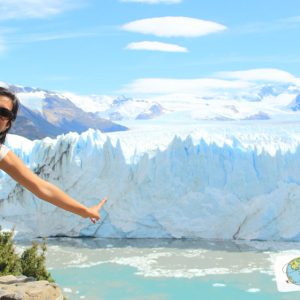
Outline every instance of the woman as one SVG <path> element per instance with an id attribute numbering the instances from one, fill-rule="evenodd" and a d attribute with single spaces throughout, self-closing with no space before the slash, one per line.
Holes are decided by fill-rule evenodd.
<path id="1" fill-rule="evenodd" d="M 100 215 L 99 212 L 101 208 L 105 203 L 107 199 L 105 198 L 96 205 L 89 208 L 81 204 L 69 196 L 57 187 L 54 185 L 42 179 L 35 174 L 10 150 L 4 145 L 6 135 L 11 127 L 12 123 L 16 118 L 19 106 L 19 102 L 16 96 L 8 90 L 0 86 L 0 168 L 8 174 L 15 180 L 38 197 L 66 210 L 79 215 L 84 218 L 90 218 L 93 223 L 100 219 Z"/>

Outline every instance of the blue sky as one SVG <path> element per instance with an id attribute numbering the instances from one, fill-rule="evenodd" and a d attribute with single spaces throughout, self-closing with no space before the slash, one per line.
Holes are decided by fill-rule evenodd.
<path id="1" fill-rule="evenodd" d="M 277 72 L 279 76 L 300 78 L 299 34 L 300 30 L 300 0 L 212 0 L 208 1 L 194 0 L 72 0 L 0 0 L 0 43 L 1 81 L 9 83 L 61 91 L 69 91 L 81 94 L 142 94 L 144 88 L 150 93 L 155 80 L 171 80 L 169 84 L 176 84 L 176 80 L 189 84 L 200 79 L 215 78 L 222 72 L 227 78 L 238 75 L 233 71 L 257 72 L 262 68 L 268 77 Z M 146 88 L 144 79 L 150 79 Z"/>

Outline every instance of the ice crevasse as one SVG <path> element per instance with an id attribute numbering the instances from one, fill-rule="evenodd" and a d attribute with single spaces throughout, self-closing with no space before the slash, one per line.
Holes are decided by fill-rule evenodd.
<path id="1" fill-rule="evenodd" d="M 163 131 L 149 138 L 148 134 L 133 135 L 128 133 L 114 134 L 104 134 L 99 131 L 91 129 L 81 134 L 71 133 L 56 138 L 31 141 L 17 136 L 9 135 L 7 144 L 33 171 L 43 178 L 54 183 L 80 202 L 91 206 L 106 195 L 109 199 L 102 212 L 102 220 L 94 225 L 88 220 L 65 211 L 37 198 L 1 171 L 0 178 L 0 225 L 4 228 L 15 226 L 18 236 L 87 236 L 121 238 L 200 238 L 262 240 L 300 240 L 300 141 L 298 132 L 294 132 L 294 136 L 275 134 L 266 141 L 266 135 L 248 134 L 247 138 L 238 135 L 210 134 L 206 131 L 195 131 L 185 135 L 166 135 Z"/>

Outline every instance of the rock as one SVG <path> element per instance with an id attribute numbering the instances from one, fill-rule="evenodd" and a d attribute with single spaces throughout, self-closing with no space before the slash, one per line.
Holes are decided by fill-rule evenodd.
<path id="1" fill-rule="evenodd" d="M 24 294 L 20 293 L 4 293 L 6 294 L 2 295 L 0 299 L 5 300 L 21 300 L 25 299 L 24 296 Z"/>
<path id="2" fill-rule="evenodd" d="M 33 277 L 27 277 L 23 275 L 18 276 L 10 275 L 6 275 L 8 276 L 4 276 L 0 277 L 0 284 L 11 284 L 25 282 L 31 281 L 35 281 L 37 280 Z"/>
<path id="3" fill-rule="evenodd" d="M 44 280 L 37 281 L 32 277 L 7 275 L 0 277 L 0 300 L 54 300 L 63 300 L 63 295 L 61 290 L 56 283 L 49 283 L 48 281 Z"/>

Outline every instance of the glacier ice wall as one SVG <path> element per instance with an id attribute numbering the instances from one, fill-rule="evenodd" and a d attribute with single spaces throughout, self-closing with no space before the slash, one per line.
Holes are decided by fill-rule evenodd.
<path id="1" fill-rule="evenodd" d="M 90 130 L 80 135 L 73 133 L 60 136 L 56 140 L 48 139 L 33 142 L 14 136 L 9 136 L 8 145 L 35 173 L 57 185 L 76 199 L 86 205 L 93 205 L 106 195 L 109 199 L 102 213 L 102 221 L 94 225 L 90 222 L 38 199 L 1 171 L 0 178 L 0 211 L 1 216 L 0 223 L 3 228 L 15 226 L 19 236 L 89 236 L 127 238 L 161 237 L 190 238 L 244 239 L 281 240 L 300 240 L 300 141 L 285 134 L 273 137 L 271 141 L 266 141 L 266 136 L 260 135 L 255 137 L 257 143 L 253 146 L 236 136 L 223 136 L 222 143 L 217 135 L 211 136 L 206 132 L 181 136 L 159 134 L 160 138 L 145 134 L 135 137 L 129 133 L 105 135 L 96 130 Z"/>

